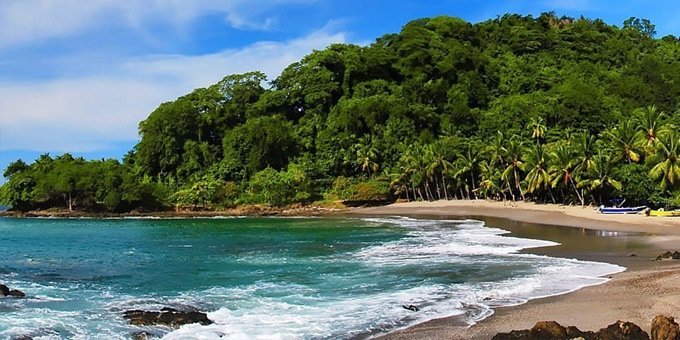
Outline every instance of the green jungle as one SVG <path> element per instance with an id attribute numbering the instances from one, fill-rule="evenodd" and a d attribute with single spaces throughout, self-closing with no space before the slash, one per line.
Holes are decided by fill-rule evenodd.
<path id="1" fill-rule="evenodd" d="M 157 211 L 179 206 L 210 210 L 246 205 L 329 204 L 333 202 L 377 203 L 403 200 L 476 199 L 515 200 L 582 205 L 607 205 L 612 198 L 625 198 L 627 203 L 666 207 L 680 205 L 680 39 L 675 36 L 656 37 L 655 27 L 649 20 L 632 17 L 617 28 L 598 19 L 561 17 L 549 12 L 536 17 L 511 14 L 474 24 L 449 16 L 411 20 L 399 33 L 384 35 L 368 46 L 334 44 L 288 66 L 275 80 L 268 80 L 262 72 L 228 75 L 217 83 L 160 105 L 139 126 L 140 141 L 122 160 L 87 160 L 67 154 L 53 157 L 46 153 L 30 165 L 19 159 L 3 170 L 7 181 L 0 189 L 0 201 L 17 211 L 63 209 L 91 212 Z"/>

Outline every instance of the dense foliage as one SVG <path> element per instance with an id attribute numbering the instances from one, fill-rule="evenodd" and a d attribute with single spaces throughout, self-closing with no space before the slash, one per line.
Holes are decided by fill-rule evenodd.
<path id="1" fill-rule="evenodd" d="M 141 139 L 122 165 L 114 161 L 87 162 L 64 155 L 53 160 L 45 156 L 29 166 L 19 160 L 6 169 L 2 197 L 17 210 L 58 206 L 119 211 L 168 204 L 203 206 L 227 206 L 244 203 L 261 203 L 277 205 L 323 199 L 382 200 L 392 197 L 423 200 L 463 198 L 483 198 L 606 205 L 611 197 L 623 197 L 632 202 L 662 205 L 680 203 L 680 112 L 680 41 L 674 35 L 656 39 L 654 27 L 647 19 L 630 18 L 619 28 L 594 19 L 559 17 L 550 12 L 537 17 L 510 15 L 472 25 L 458 18 L 440 17 L 410 21 L 399 34 L 387 34 L 366 47 L 338 43 L 312 53 L 286 68 L 279 77 L 267 84 L 265 75 L 259 72 L 227 76 L 221 82 L 160 105 L 139 127 Z"/>

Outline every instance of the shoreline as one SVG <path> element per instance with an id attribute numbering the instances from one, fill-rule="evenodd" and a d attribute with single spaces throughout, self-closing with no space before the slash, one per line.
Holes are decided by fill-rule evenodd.
<path id="1" fill-rule="evenodd" d="M 514 234 L 528 224 L 551 226 L 561 232 L 593 233 L 605 237 L 626 237 L 641 244 L 634 246 L 635 257 L 628 248 L 614 250 L 581 244 L 574 247 L 565 245 L 536 249 L 527 249 L 527 253 L 564 257 L 617 264 L 627 268 L 624 272 L 608 276 L 610 280 L 602 284 L 584 287 L 561 295 L 532 299 L 522 305 L 494 308 L 494 314 L 471 326 L 463 325 L 458 317 L 454 316 L 431 320 L 379 336 L 379 339 L 490 339 L 497 333 L 533 327 L 536 322 L 553 320 L 563 325 L 573 325 L 582 330 L 598 330 L 619 320 L 631 321 L 649 333 L 652 319 L 659 314 L 680 317 L 680 288 L 676 284 L 680 279 L 680 261 L 651 261 L 658 255 L 666 251 L 680 248 L 680 218 L 649 217 L 642 215 L 602 215 L 592 207 L 544 205 L 521 202 L 499 202 L 476 200 L 401 203 L 378 207 L 349 209 L 346 214 L 361 216 L 398 216 L 448 218 L 474 218 L 493 221 L 490 225 L 497 227 L 512 225 L 508 229 Z"/>
<path id="2" fill-rule="evenodd" d="M 62 209 L 54 210 L 13 211 L 0 211 L 0 217 L 17 218 L 126 218 L 209 218 L 216 217 L 265 216 L 316 216 L 332 214 L 344 212 L 347 208 L 338 208 L 309 205 L 305 206 L 301 205 L 282 207 L 274 207 L 259 205 L 248 205 L 231 208 L 216 210 L 182 210 L 178 211 L 168 210 L 136 212 L 138 211 L 120 213 L 104 212 L 70 211 Z"/>
<path id="3" fill-rule="evenodd" d="M 603 241 L 598 245 L 580 244 L 528 249 L 522 252 L 610 263 L 627 267 L 626 271 L 611 276 L 608 282 L 559 295 L 533 299 L 521 305 L 494 308 L 494 314 L 471 326 L 462 323 L 458 316 L 435 319 L 384 334 L 373 334 L 381 339 L 489 339 L 499 332 L 531 328 L 537 321 L 554 320 L 565 326 L 572 325 L 584 330 L 597 330 L 620 320 L 631 321 L 649 333 L 651 321 L 657 314 L 680 317 L 680 287 L 675 287 L 680 278 L 680 261 L 650 261 L 665 251 L 680 250 L 680 218 L 649 217 L 642 215 L 602 215 L 592 207 L 568 206 L 519 202 L 501 202 L 481 200 L 455 200 L 448 201 L 397 203 L 384 206 L 336 209 L 327 207 L 301 206 L 278 208 L 254 206 L 214 211 L 174 211 L 118 214 L 91 214 L 79 212 L 57 211 L 31 212 L 19 215 L 14 212 L 0 213 L 0 217 L 89 218 L 208 218 L 224 216 L 313 216 L 346 217 L 406 216 L 421 218 L 470 218 L 483 220 L 490 226 L 509 230 L 512 236 L 553 240 L 560 235 L 574 233 L 595 235 Z M 632 247 L 613 250 L 607 249 L 611 237 L 630 239 Z M 638 256 L 630 256 L 633 252 Z"/>

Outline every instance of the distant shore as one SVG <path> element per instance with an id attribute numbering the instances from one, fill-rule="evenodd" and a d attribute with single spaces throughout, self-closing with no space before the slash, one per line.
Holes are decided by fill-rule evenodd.
<path id="1" fill-rule="evenodd" d="M 337 208 L 317 206 L 306 206 L 302 205 L 282 207 L 272 207 L 261 205 L 249 205 L 232 208 L 213 210 L 186 210 L 136 211 L 120 213 L 104 212 L 92 212 L 75 210 L 71 211 L 63 209 L 36 210 L 23 212 L 21 211 L 0 211 L 0 217 L 31 218 L 208 218 L 226 216 L 313 216 L 331 214 L 345 211 L 345 208 Z"/>
<path id="2" fill-rule="evenodd" d="M 572 245 L 566 251 L 558 246 L 532 252 L 586 259 L 618 264 L 629 268 L 624 272 L 612 276 L 610 281 L 601 285 L 586 287 L 569 294 L 533 300 L 519 306 L 498 308 L 494 315 L 470 327 L 462 325 L 459 318 L 453 317 L 433 320 L 385 335 L 383 339 L 491 339 L 496 333 L 531 328 L 537 321 L 554 320 L 563 325 L 574 325 L 583 330 L 598 330 L 618 320 L 631 321 L 649 332 L 652 318 L 659 314 L 680 317 L 680 266 L 680 261 L 651 261 L 659 254 L 669 250 L 680 250 L 680 218 L 649 217 L 642 215 L 602 215 L 592 207 L 547 205 L 519 202 L 496 202 L 481 200 L 469 201 L 450 201 L 402 203 L 379 207 L 349 209 L 348 214 L 367 215 L 392 215 L 422 217 L 439 217 L 494 218 L 517 222 L 632 234 L 638 235 L 635 239 L 644 243 L 644 247 L 633 254 L 624 250 L 610 250 L 595 249 L 588 244 Z"/>

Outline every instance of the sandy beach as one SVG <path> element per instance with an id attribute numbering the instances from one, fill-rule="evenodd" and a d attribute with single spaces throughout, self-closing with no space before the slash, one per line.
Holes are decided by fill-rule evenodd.
<path id="1" fill-rule="evenodd" d="M 572 325 L 584 330 L 597 330 L 620 320 L 634 322 L 649 333 L 652 320 L 658 313 L 680 318 L 680 260 L 652 261 L 657 255 L 666 251 L 680 250 L 680 218 L 649 217 L 642 215 L 601 215 L 592 207 L 545 205 L 521 202 L 499 202 L 475 200 L 401 203 L 386 206 L 350 209 L 347 213 L 362 215 L 389 215 L 444 218 L 451 217 L 482 218 L 497 226 L 516 224 L 546 225 L 563 232 L 588 231 L 611 237 L 628 237 L 630 246 L 608 249 L 606 245 L 589 243 L 532 250 L 528 252 L 614 263 L 628 268 L 625 272 L 611 276 L 611 280 L 604 284 L 582 288 L 574 292 L 558 296 L 532 300 L 522 305 L 497 309 L 494 315 L 472 326 L 461 325 L 460 319 L 455 317 L 433 320 L 385 335 L 384 339 L 489 339 L 499 332 L 531 328 L 537 321 L 554 320 L 565 326 Z"/>

